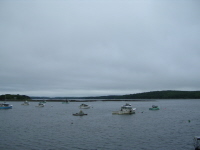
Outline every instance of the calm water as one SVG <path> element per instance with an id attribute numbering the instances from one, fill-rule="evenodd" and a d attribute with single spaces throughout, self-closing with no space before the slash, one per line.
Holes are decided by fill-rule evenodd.
<path id="1" fill-rule="evenodd" d="M 85 116 L 72 116 L 73 113 L 79 112 L 78 106 L 83 102 L 72 102 L 68 104 L 63 104 L 60 102 L 47 102 L 44 108 L 34 107 L 38 104 L 35 102 L 31 102 L 29 106 L 23 106 L 21 102 L 9 102 L 13 105 L 13 109 L 7 110 L 0 110 L 0 150 L 81 150 L 162 150 L 194 150 L 193 145 L 193 137 L 196 135 L 200 135 L 200 100 L 155 100 L 157 101 L 139 102 L 130 102 L 133 106 L 137 108 L 136 114 L 130 115 L 112 115 L 112 111 L 119 110 L 121 105 L 125 104 L 125 102 L 86 102 L 94 108 L 82 110 L 89 115 Z M 160 106 L 160 110 L 156 111 L 147 110 L 152 104 Z"/>

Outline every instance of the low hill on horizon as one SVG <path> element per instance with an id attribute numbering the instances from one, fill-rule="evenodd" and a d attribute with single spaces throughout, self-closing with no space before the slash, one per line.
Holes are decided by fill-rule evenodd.
<path id="1" fill-rule="evenodd" d="M 132 94 L 117 96 L 119 95 L 107 96 L 91 97 L 84 97 L 87 99 L 95 98 L 98 99 L 200 99 L 200 91 L 178 91 L 172 90 L 169 90 L 165 91 L 153 91 L 141 93 Z"/>
<path id="2" fill-rule="evenodd" d="M 82 97 L 56 97 L 52 98 L 44 97 L 32 97 L 30 98 L 37 99 L 200 99 L 200 91 L 181 91 L 171 90 L 168 90 L 164 91 L 154 91 L 139 93 L 134 94 L 120 95 L 116 95 L 100 96 Z"/>
<path id="3" fill-rule="evenodd" d="M 168 90 L 164 91 L 153 91 L 140 93 L 123 95 L 116 95 L 100 96 L 82 97 L 52 97 L 37 97 L 39 96 L 30 97 L 25 95 L 21 95 L 17 94 L 17 95 L 8 94 L 4 95 L 0 95 L 0 100 L 2 101 L 6 99 L 7 100 L 17 100 L 15 101 L 22 100 L 29 100 L 34 99 L 32 100 L 41 99 L 57 100 L 70 99 L 109 99 L 107 100 L 112 99 L 200 99 L 200 91 L 181 91 L 171 90 Z"/>

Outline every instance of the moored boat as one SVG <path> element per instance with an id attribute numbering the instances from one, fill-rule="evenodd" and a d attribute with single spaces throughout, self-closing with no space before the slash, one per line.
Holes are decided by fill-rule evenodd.
<path id="1" fill-rule="evenodd" d="M 151 110 L 159 110 L 159 107 L 155 105 L 152 105 L 152 107 L 148 109 Z"/>
<path id="2" fill-rule="evenodd" d="M 20 105 L 26 105 L 26 106 L 30 104 L 28 103 L 30 102 L 26 101 Z"/>
<path id="3" fill-rule="evenodd" d="M 0 109 L 11 109 L 12 107 L 13 106 L 8 103 L 0 103 Z"/>
<path id="4" fill-rule="evenodd" d="M 89 109 L 91 107 L 89 105 L 85 104 L 81 104 L 79 107 L 79 108 L 84 109 Z"/>
<path id="5" fill-rule="evenodd" d="M 85 114 L 81 109 L 79 113 L 72 114 L 75 116 L 83 116 L 88 114 Z"/>
<path id="6" fill-rule="evenodd" d="M 112 114 L 116 114 L 120 115 L 127 114 L 134 114 L 136 110 L 136 108 L 133 108 L 131 105 L 131 104 L 126 103 L 125 105 L 121 106 L 121 110 L 119 111 L 113 111 Z"/>
<path id="7" fill-rule="evenodd" d="M 40 101 L 36 107 L 44 107 L 45 105 L 45 104 L 41 102 Z"/>

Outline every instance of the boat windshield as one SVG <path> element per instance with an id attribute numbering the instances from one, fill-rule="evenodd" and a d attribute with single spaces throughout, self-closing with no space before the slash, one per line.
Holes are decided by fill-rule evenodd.
<path id="1" fill-rule="evenodd" d="M 126 106 L 120 107 L 123 109 L 132 109 L 132 107 L 128 106 L 130 107 Z"/>

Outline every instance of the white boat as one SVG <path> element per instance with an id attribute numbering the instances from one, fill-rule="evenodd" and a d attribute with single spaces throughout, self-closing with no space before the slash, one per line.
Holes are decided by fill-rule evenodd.
<path id="1" fill-rule="evenodd" d="M 41 102 L 40 101 L 36 107 L 44 107 L 45 105 L 45 104 Z"/>
<path id="2" fill-rule="evenodd" d="M 26 106 L 30 104 L 28 103 L 30 102 L 26 101 L 20 105 L 26 105 Z"/>
<path id="3" fill-rule="evenodd" d="M 200 136 L 195 136 L 194 139 L 194 144 L 195 150 L 200 150 Z"/>
<path id="4" fill-rule="evenodd" d="M 82 104 L 78 107 L 81 109 L 89 109 L 90 107 L 90 106 L 86 104 Z"/>
<path id="5" fill-rule="evenodd" d="M 116 114 L 120 115 L 127 114 L 134 114 L 136 110 L 136 108 L 133 108 L 131 105 L 131 104 L 126 103 L 125 105 L 121 106 L 121 110 L 117 111 L 113 111 L 112 114 Z"/>

